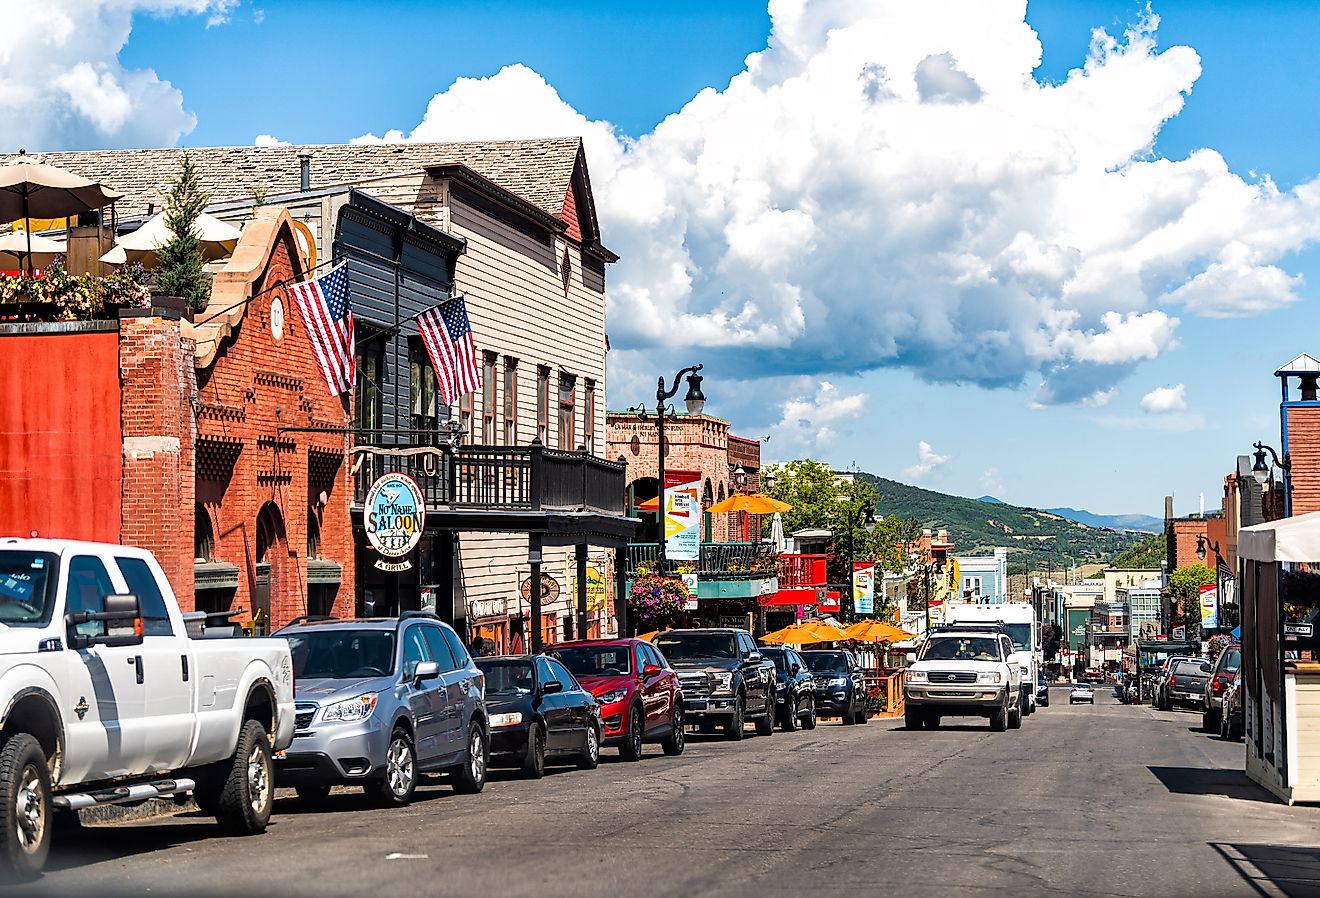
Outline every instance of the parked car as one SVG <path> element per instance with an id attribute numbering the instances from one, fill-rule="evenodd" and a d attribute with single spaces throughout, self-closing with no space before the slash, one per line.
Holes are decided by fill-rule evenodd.
<path id="1" fill-rule="evenodd" d="M 799 724 L 805 729 L 814 729 L 816 725 L 814 678 L 805 660 L 798 652 L 786 647 L 763 647 L 760 653 L 776 665 L 776 718 L 782 730 L 795 731 Z"/>
<path id="2" fill-rule="evenodd" d="M 988 623 L 979 625 L 948 625 L 932 628 L 918 652 L 909 653 L 904 689 L 906 729 L 937 728 L 943 716 L 979 716 L 987 718 L 992 730 L 998 732 L 1019 728 L 1022 722 L 1020 695 L 1021 666 L 1010 658 L 1014 653 L 1013 643 L 1000 626 Z"/>
<path id="3" fill-rule="evenodd" d="M 1152 681 L 1150 694 L 1153 708 L 1157 709 L 1170 710 L 1172 705 L 1166 705 L 1165 693 L 1173 665 L 1178 661 L 1195 660 L 1190 656 L 1182 656 L 1174 655 L 1166 658 L 1161 664 Z"/>
<path id="4" fill-rule="evenodd" d="M 1094 684 L 1104 683 L 1105 679 L 1105 673 L 1101 670 L 1092 668 L 1085 671 L 1082 678 L 1083 682 Z"/>
<path id="5" fill-rule="evenodd" d="M 733 628 L 668 630 L 656 636 L 655 645 L 678 674 L 686 720 L 697 725 L 705 732 L 721 724 L 728 739 L 739 740 L 744 736 L 745 722 L 749 719 L 755 721 L 757 735 L 771 735 L 775 720 L 775 665 L 761 655 L 749 631 Z"/>
<path id="6" fill-rule="evenodd" d="M 843 725 L 866 724 L 868 717 L 863 670 L 851 653 L 843 649 L 802 651 L 800 654 L 814 678 L 815 706 L 817 715 L 840 718 Z"/>
<path id="7" fill-rule="evenodd" d="M 446 772 L 455 791 L 476 794 L 485 787 L 490 748 L 489 722 L 483 697 L 484 677 L 451 627 L 426 612 L 406 612 L 399 617 L 352 620 L 302 620 L 277 631 L 292 648 L 297 726 L 292 745 L 275 759 L 275 784 L 294 787 L 301 799 L 323 800 L 334 785 L 359 784 L 366 794 L 385 807 L 410 803 L 421 772 Z"/>
<path id="8" fill-rule="evenodd" d="M 1204 706 L 1202 716 L 1202 726 L 1205 732 L 1220 732 L 1224 693 L 1240 666 L 1241 662 L 1241 645 L 1234 644 L 1224 648 L 1217 659 L 1213 670 L 1206 684 L 1204 694 Z"/>
<path id="9" fill-rule="evenodd" d="M 566 761 L 584 769 L 593 769 L 598 765 L 601 740 L 601 726 L 598 702 L 559 661 L 542 656 L 523 656 L 480 657 L 475 663 L 485 676 L 485 697 L 491 732 L 491 755 L 494 761 L 518 766 L 526 777 L 540 779 L 549 761 Z"/>
<path id="10" fill-rule="evenodd" d="M 636 639 L 574 641 L 557 645 L 545 653 L 564 665 L 597 700 L 603 727 L 603 746 L 617 746 L 623 760 L 635 761 L 641 759 L 644 742 L 660 742 L 665 755 L 682 755 L 685 745 L 683 697 L 677 675 L 663 655 L 652 644 Z"/>
<path id="11" fill-rule="evenodd" d="M 1222 699 L 1222 710 L 1220 724 L 1220 739 L 1231 741 L 1240 741 L 1244 738 L 1245 726 L 1244 703 L 1244 691 L 1240 666 L 1224 691 Z"/>
<path id="12" fill-rule="evenodd" d="M 1069 699 L 1070 705 L 1080 702 L 1084 702 L 1094 705 L 1095 691 L 1093 684 L 1085 682 L 1075 682 L 1070 692 Z"/>
<path id="13" fill-rule="evenodd" d="M 1049 683 L 1044 673 L 1038 673 L 1036 688 L 1036 705 L 1043 707 L 1048 707 L 1050 703 L 1049 687 Z"/>
<path id="14" fill-rule="evenodd" d="M 1209 662 L 1199 658 L 1187 658 L 1174 661 L 1169 665 L 1168 673 L 1157 682 L 1157 697 L 1161 703 L 1157 706 L 1165 711 L 1172 710 L 1177 705 L 1185 705 L 1196 708 L 1204 707 L 1205 695 L 1211 671 Z"/>

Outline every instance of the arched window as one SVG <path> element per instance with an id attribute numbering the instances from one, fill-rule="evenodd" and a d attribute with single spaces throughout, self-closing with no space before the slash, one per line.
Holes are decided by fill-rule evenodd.
<path id="1" fill-rule="evenodd" d="M 319 549 L 321 536 L 319 520 L 315 510 L 309 508 L 307 526 L 306 558 L 318 558 L 320 555 Z"/>
<path id="2" fill-rule="evenodd" d="M 284 536 L 284 530 L 282 517 L 278 508 L 273 502 L 266 502 L 261 508 L 257 517 L 256 559 L 259 564 L 268 562 L 267 553 L 272 546 Z"/>
<path id="3" fill-rule="evenodd" d="M 212 560 L 214 553 L 214 534 L 209 514 L 204 505 L 196 502 L 195 507 L 194 547 L 194 557 L 196 562 L 208 562 Z"/>

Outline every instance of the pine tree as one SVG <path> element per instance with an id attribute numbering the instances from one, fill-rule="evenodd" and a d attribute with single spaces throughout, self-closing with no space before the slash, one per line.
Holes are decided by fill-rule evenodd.
<path id="1" fill-rule="evenodd" d="M 156 251 L 158 263 L 154 272 L 155 292 L 161 295 L 182 297 L 195 311 L 205 307 L 210 291 L 210 280 L 203 268 L 203 260 L 199 248 L 199 240 L 194 230 L 195 223 L 210 199 L 209 195 L 202 191 L 197 171 L 189 156 L 185 152 L 179 175 L 171 184 L 164 212 L 165 224 L 173 236 Z"/>

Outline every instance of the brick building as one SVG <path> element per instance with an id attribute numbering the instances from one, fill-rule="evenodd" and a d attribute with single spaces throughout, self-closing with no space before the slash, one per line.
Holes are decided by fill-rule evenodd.
<path id="1" fill-rule="evenodd" d="M 306 273 L 286 210 L 266 206 L 249 222 L 228 266 L 217 275 L 210 303 L 193 324 L 161 308 L 123 311 L 118 320 L 0 326 L 0 376 L 7 398 L 0 406 L 0 444 L 6 448 L 0 479 L 0 532 L 128 543 L 153 550 L 185 610 L 243 610 L 238 619 L 265 631 L 305 612 L 346 613 L 352 606 L 353 580 L 345 403 L 328 395 L 300 321 L 282 285 Z"/>

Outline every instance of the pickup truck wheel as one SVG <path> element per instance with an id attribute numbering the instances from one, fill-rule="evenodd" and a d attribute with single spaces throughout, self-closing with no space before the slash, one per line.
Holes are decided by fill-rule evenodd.
<path id="1" fill-rule="evenodd" d="M 376 804 L 386 807 L 404 806 L 411 802 L 415 792 L 417 777 L 415 750 L 406 730 L 397 727 L 393 732 L 386 754 L 383 777 L 365 785 L 364 789 Z"/>
<path id="2" fill-rule="evenodd" d="M 786 705 L 781 722 L 782 729 L 786 732 L 791 732 L 796 731 L 798 724 L 798 714 L 795 696 L 789 695 L 786 701 Z"/>
<path id="3" fill-rule="evenodd" d="M 1007 702 L 1000 707 L 990 719 L 990 729 L 995 732 L 1004 732 L 1008 727 L 1008 719 L 1009 715 Z"/>
<path id="4" fill-rule="evenodd" d="M 773 734 L 775 725 L 773 699 L 770 699 L 762 716 L 757 718 L 755 722 L 755 731 L 758 736 L 767 736 Z"/>
<path id="5" fill-rule="evenodd" d="M 685 749 L 685 729 L 684 714 L 681 706 L 675 705 L 673 709 L 670 735 L 663 739 L 661 744 L 664 754 L 668 756 L 677 756 L 682 755 Z"/>
<path id="6" fill-rule="evenodd" d="M 744 737 L 746 702 L 744 696 L 738 695 L 731 720 L 725 725 L 725 737 L 732 741 L 741 741 Z"/>
<path id="7" fill-rule="evenodd" d="M 48 857 L 51 838 L 51 786 L 47 761 L 38 741 L 29 734 L 19 733 L 9 738 L 0 751 L 0 818 L 3 822 L 3 835 L 0 839 L 0 858 L 5 878 L 29 881 L 39 875 Z"/>
<path id="8" fill-rule="evenodd" d="M 620 757 L 626 761 L 639 761 L 643 753 L 643 730 L 644 726 L 642 713 L 640 708 L 634 705 L 629 712 L 628 734 L 627 738 L 619 747 Z"/>
<path id="9" fill-rule="evenodd" d="M 807 715 L 802 718 L 802 727 L 806 730 L 814 730 L 817 723 L 817 719 L 815 709 L 814 698 Z"/>
<path id="10" fill-rule="evenodd" d="M 247 720 L 241 729 L 236 749 L 216 805 L 216 819 L 227 833 L 238 835 L 250 835 L 264 832 L 269 821 L 273 805 L 273 765 L 269 741 L 265 729 L 257 721 Z"/>
<path id="11" fill-rule="evenodd" d="M 521 771 L 524 778 L 539 779 L 544 776 L 545 768 L 545 737 L 539 724 L 533 724 L 529 729 L 527 747 L 521 765 Z"/>
<path id="12" fill-rule="evenodd" d="M 473 721 L 469 728 L 468 748 L 464 762 L 452 769 L 450 777 L 452 788 L 460 794 L 476 794 L 481 792 L 486 784 L 489 759 L 489 744 L 485 730 L 479 722 Z"/>
<path id="13" fill-rule="evenodd" d="M 577 760 L 577 768 L 584 770 L 593 770 L 598 766 L 600 745 L 601 738 L 599 725 L 595 723 L 590 723 L 587 729 L 583 750 Z"/>

